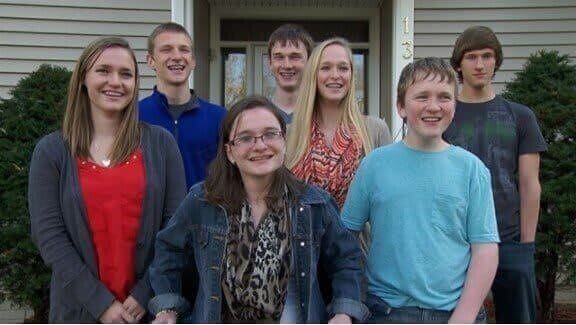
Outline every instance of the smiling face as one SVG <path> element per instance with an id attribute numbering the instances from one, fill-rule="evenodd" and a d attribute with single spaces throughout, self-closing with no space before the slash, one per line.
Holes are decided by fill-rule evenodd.
<path id="1" fill-rule="evenodd" d="M 154 47 L 152 53 L 147 55 L 147 60 L 148 64 L 155 72 L 159 83 L 174 86 L 184 86 L 188 87 L 188 79 L 196 64 L 192 49 L 192 43 L 186 34 L 175 32 L 164 32 L 157 35 L 154 41 Z"/>
<path id="2" fill-rule="evenodd" d="M 344 97 L 348 94 L 351 85 L 352 71 L 352 66 L 348 51 L 342 46 L 338 44 L 333 44 L 326 47 L 323 51 L 320 60 L 317 73 L 317 88 L 319 100 L 327 102 L 335 102 L 339 104 Z"/>
<path id="3" fill-rule="evenodd" d="M 234 143 L 226 143 L 226 152 L 228 160 L 237 166 L 243 179 L 250 177 L 254 178 L 271 177 L 275 171 L 283 165 L 286 149 L 284 136 L 282 133 L 280 123 L 274 114 L 264 107 L 256 107 L 247 110 L 240 114 L 236 119 L 232 127 L 232 131 L 228 140 Z M 259 137 L 255 142 L 244 141 L 250 137 Z"/>
<path id="4" fill-rule="evenodd" d="M 492 79 L 494 75 L 496 63 L 496 58 L 494 50 L 490 48 L 484 48 L 486 49 L 475 50 L 466 52 L 463 56 L 458 71 L 462 73 L 462 79 L 464 86 L 476 89 L 481 89 L 487 86 L 491 85 Z"/>
<path id="5" fill-rule="evenodd" d="M 308 57 L 305 46 L 302 41 L 297 41 L 297 47 L 290 41 L 286 41 L 284 45 L 280 42 L 276 42 L 270 51 L 270 69 L 276 81 L 276 86 L 287 92 L 292 92 L 297 91 L 301 81 L 303 71 L 307 61 Z"/>
<path id="6" fill-rule="evenodd" d="M 86 73 L 84 84 L 87 90 L 92 112 L 96 110 L 108 114 L 118 114 L 126 108 L 135 95 L 136 76 L 134 60 L 128 50 L 122 48 L 113 47 L 104 50 L 94 62 L 92 66 Z"/>
<path id="7" fill-rule="evenodd" d="M 405 96 L 404 103 L 397 103 L 398 112 L 401 117 L 406 119 L 408 126 L 408 133 L 406 137 L 406 142 L 413 147 L 424 150 L 434 150 L 442 147 L 445 143 L 442 139 L 442 135 L 453 119 L 455 107 L 455 83 L 449 83 L 445 80 L 440 82 L 440 76 L 432 75 L 427 78 L 413 83 L 407 90 Z"/>

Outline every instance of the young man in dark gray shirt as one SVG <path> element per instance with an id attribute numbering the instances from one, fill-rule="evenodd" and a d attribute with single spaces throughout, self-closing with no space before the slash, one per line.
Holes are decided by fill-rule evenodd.
<path id="1" fill-rule="evenodd" d="M 534 244 L 540 205 L 540 191 L 539 174 L 540 152 L 546 151 L 547 147 L 534 114 L 528 107 L 507 100 L 495 93 L 492 81 L 495 73 L 502 64 L 503 59 L 501 46 L 495 34 L 490 28 L 482 26 L 473 26 L 464 31 L 456 41 L 451 60 L 451 65 L 457 72 L 462 86 L 458 98 L 454 119 L 444 136 L 448 142 L 462 147 L 478 156 L 490 170 L 499 232 L 501 241 L 499 248 L 499 267 L 492 287 L 497 323 L 527 323 L 534 322 L 536 317 L 536 296 L 537 292 L 534 270 Z"/>
<path id="2" fill-rule="evenodd" d="M 298 25 L 290 24 L 284 24 L 277 28 L 270 36 L 268 43 L 268 51 L 270 70 L 276 81 L 276 87 L 272 100 L 275 105 L 280 108 L 283 117 L 287 124 L 291 123 L 293 114 L 304 69 L 308 59 L 314 46 L 313 40 L 307 31 Z"/>

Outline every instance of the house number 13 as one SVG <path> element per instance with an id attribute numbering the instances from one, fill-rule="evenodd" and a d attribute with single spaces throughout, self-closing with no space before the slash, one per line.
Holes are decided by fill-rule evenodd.
<path id="1" fill-rule="evenodd" d="M 413 55 L 412 41 L 406 40 L 400 44 L 403 46 L 404 46 L 404 51 L 403 55 L 402 55 L 404 59 L 410 59 Z"/>

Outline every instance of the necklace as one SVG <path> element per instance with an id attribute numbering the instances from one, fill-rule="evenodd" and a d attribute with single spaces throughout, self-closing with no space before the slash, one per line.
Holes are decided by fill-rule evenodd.
<path id="1" fill-rule="evenodd" d="M 105 156 L 104 158 L 100 160 L 100 163 L 105 167 L 109 167 L 111 163 L 111 160 L 107 157 Z M 93 145 L 96 152 L 96 153 L 100 153 L 101 151 L 101 147 L 99 144 L 95 143 Z"/>

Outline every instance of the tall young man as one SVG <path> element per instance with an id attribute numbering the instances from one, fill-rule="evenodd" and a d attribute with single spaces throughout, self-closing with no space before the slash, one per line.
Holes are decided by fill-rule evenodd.
<path id="1" fill-rule="evenodd" d="M 154 29 L 148 39 L 148 50 L 147 59 L 148 65 L 156 72 L 157 82 L 152 95 L 141 100 L 139 104 L 139 116 L 142 121 L 161 126 L 171 132 L 177 140 L 184 164 L 188 189 L 194 184 L 205 179 L 208 164 L 215 158 L 218 140 L 218 135 L 220 123 L 226 111 L 223 107 L 212 104 L 198 97 L 189 86 L 189 77 L 196 64 L 193 48 L 192 38 L 183 26 L 171 22 L 160 25 Z"/>
<path id="2" fill-rule="evenodd" d="M 284 24 L 276 29 L 270 36 L 268 43 L 268 51 L 270 70 L 275 78 L 276 84 L 275 92 L 272 99 L 275 105 L 279 107 L 283 113 L 283 117 L 287 123 L 291 122 L 293 113 L 304 68 L 314 45 L 313 41 L 308 32 L 298 25 L 290 24 Z"/>
<path id="3" fill-rule="evenodd" d="M 402 71 L 398 85 L 397 100 L 398 114 L 408 123 L 408 133 L 403 141 L 375 149 L 362 162 L 351 185 L 342 213 L 343 225 L 354 231 L 361 231 L 367 221 L 371 227 L 371 241 L 368 252 L 367 265 L 368 295 L 367 304 L 371 311 L 370 323 L 461 323 L 484 322 L 486 317 L 482 305 L 496 272 L 498 253 L 498 235 L 489 172 L 479 159 L 469 152 L 445 142 L 441 137 L 454 115 L 457 79 L 451 67 L 440 58 L 425 58 L 407 65 Z"/>
<path id="4" fill-rule="evenodd" d="M 474 26 L 465 30 L 456 41 L 451 60 L 452 67 L 457 71 L 462 87 L 458 97 L 454 120 L 443 136 L 448 142 L 462 147 L 478 156 L 490 170 L 499 232 L 501 240 L 499 247 L 499 264 L 497 273 L 492 289 L 496 311 L 496 319 L 498 323 L 523 323 L 535 321 L 536 309 L 535 297 L 537 293 L 534 270 L 534 242 L 539 213 L 540 197 L 539 169 L 540 155 L 547 147 L 534 114 L 528 107 L 507 100 L 495 93 L 492 81 L 503 60 L 501 45 L 492 29 L 482 26 Z"/>

